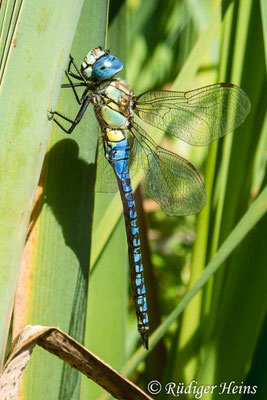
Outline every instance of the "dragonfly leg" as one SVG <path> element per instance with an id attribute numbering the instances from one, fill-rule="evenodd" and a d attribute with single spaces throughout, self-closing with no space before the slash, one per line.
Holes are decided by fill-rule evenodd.
<path id="1" fill-rule="evenodd" d="M 82 83 L 73 83 L 69 76 L 69 75 L 65 70 L 65 74 L 69 82 L 69 84 L 64 84 L 60 87 L 67 88 L 72 88 L 74 94 L 77 102 L 80 106 L 81 105 L 86 97 L 88 92 L 90 89 L 91 88 L 86 85 L 88 84 Z M 78 86 L 86 86 L 86 88 L 84 92 L 81 97 L 80 99 L 79 96 L 75 88 Z"/>
<path id="2" fill-rule="evenodd" d="M 62 83 L 61 88 L 66 88 L 79 87 L 83 87 L 85 86 L 84 83 L 76 83 L 72 82 L 72 84 L 63 84 Z"/>
<path id="3" fill-rule="evenodd" d="M 71 125 L 69 129 L 65 129 L 61 123 L 56 119 L 54 117 L 54 122 L 65 132 L 70 135 L 77 125 L 81 120 L 87 108 L 91 101 L 91 96 L 87 96 L 83 102 L 77 115 L 75 119 L 73 120 L 56 111 L 50 111 L 53 116 L 56 115 L 67 121 L 71 123 Z"/>
<path id="4" fill-rule="evenodd" d="M 70 59 L 67 72 L 65 69 L 65 74 L 69 82 L 68 84 L 62 84 L 61 87 L 64 88 L 72 88 L 74 94 L 77 102 L 80 106 L 81 105 L 87 96 L 88 91 L 92 89 L 92 85 L 90 82 L 86 81 L 79 70 L 77 65 L 74 60 L 72 56 L 70 54 Z M 86 88 L 81 97 L 79 99 L 79 96 L 75 88 L 76 87 L 84 87 Z M 74 66 L 79 75 L 75 74 L 71 71 L 71 65 L 75 65 Z M 72 77 L 76 79 L 82 80 L 84 82 L 73 82 L 70 77 Z"/>
<path id="5" fill-rule="evenodd" d="M 70 55 L 70 61 L 69 59 L 68 69 L 67 73 L 74 78 L 79 79 L 77 80 L 82 80 L 86 85 L 87 83 L 87 82 L 81 73 L 75 61 L 74 62 L 74 58 Z M 77 73 L 77 74 L 72 72 L 71 69 L 71 65 L 73 65 Z"/>

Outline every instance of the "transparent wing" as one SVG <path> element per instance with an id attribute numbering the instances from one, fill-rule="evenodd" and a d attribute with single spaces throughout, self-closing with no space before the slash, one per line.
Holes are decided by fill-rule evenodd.
<path id="1" fill-rule="evenodd" d="M 102 135 L 101 137 L 99 137 L 97 156 L 97 170 L 95 190 L 98 192 L 107 193 L 114 193 L 118 191 L 118 185 L 116 177 L 112 167 L 107 160 L 105 156 L 105 152 Z M 133 146 L 135 139 L 129 131 L 129 135 L 131 135 L 131 150 L 129 160 L 129 166 L 130 170 L 131 178 L 142 168 L 142 163 L 140 155 L 137 154 L 138 150 L 140 150 L 137 146 Z"/>
<path id="2" fill-rule="evenodd" d="M 97 160 L 97 168 L 96 181 L 95 190 L 98 192 L 102 192 L 104 193 L 109 192 L 113 193 L 117 191 L 118 189 L 118 185 L 115 174 L 111 166 L 107 160 L 105 156 L 105 152 L 102 137 L 99 137 L 98 147 Z"/>
<path id="3" fill-rule="evenodd" d="M 142 166 L 146 174 L 146 182 L 145 187 L 147 195 L 159 203 L 162 209 L 169 215 L 190 215 L 198 213 L 204 206 L 206 202 L 206 191 L 200 175 L 191 163 L 179 156 L 156 145 L 141 127 L 134 123 L 130 129 L 135 138 L 133 145 L 133 154 L 137 155 L 134 162 Z"/>
<path id="4" fill-rule="evenodd" d="M 219 83 L 186 92 L 168 91 L 163 90 L 159 91 L 148 91 L 136 97 L 136 104 L 135 113 L 142 119 L 150 124 L 170 133 L 190 144 L 200 146 L 205 145 L 221 137 L 238 126 L 243 122 L 250 110 L 250 102 L 248 97 L 244 91 L 238 87 L 227 83 Z"/>

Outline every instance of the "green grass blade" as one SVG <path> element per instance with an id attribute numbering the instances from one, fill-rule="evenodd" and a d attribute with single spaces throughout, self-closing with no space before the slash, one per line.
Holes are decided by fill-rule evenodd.
<path id="1" fill-rule="evenodd" d="M 17 1 L 15 0 L 3 3 L 3 7 L 0 12 L 0 61 L 1 59 L 0 66 L 0 81 L 2 81 L 3 74 L 5 67 L 10 48 L 12 44 L 16 48 L 17 40 L 17 36 L 14 31 L 18 22 L 18 18 L 22 2 L 21 0 Z"/>
<path id="2" fill-rule="evenodd" d="M 262 23 L 264 42 L 265 54 L 265 58 L 266 64 L 267 66 L 267 6 L 266 1 L 262 0 L 260 0 L 261 10 Z"/>

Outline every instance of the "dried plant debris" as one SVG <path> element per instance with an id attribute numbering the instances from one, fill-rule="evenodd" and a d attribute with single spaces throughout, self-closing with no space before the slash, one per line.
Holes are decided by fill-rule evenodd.
<path id="1" fill-rule="evenodd" d="M 0 377 L 0 400 L 12 400 L 16 396 L 18 389 L 20 380 L 36 344 L 58 357 L 81 372 L 89 378 L 101 386 L 115 398 L 120 399 L 135 400 L 153 400 L 148 395 L 127 379 L 102 360 L 61 330 L 54 327 L 35 326 L 28 325 L 24 329 L 13 342 L 10 349 L 7 360 Z"/>

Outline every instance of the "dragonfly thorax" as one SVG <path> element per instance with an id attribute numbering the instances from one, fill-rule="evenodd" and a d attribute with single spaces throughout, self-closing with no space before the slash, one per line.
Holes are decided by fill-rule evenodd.
<path id="1" fill-rule="evenodd" d="M 126 82 L 120 79 L 112 79 L 105 85 L 92 93 L 92 100 L 94 107 L 96 116 L 100 124 L 103 133 L 105 134 L 105 129 L 117 129 L 126 130 L 131 125 L 133 117 L 133 103 L 134 95 L 133 91 Z"/>

